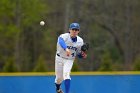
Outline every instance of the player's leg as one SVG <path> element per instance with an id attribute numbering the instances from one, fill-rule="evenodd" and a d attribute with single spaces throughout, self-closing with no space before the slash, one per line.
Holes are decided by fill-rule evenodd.
<path id="1" fill-rule="evenodd" d="M 60 87 L 63 80 L 63 62 L 62 61 L 63 59 L 59 57 L 56 57 L 55 62 L 55 73 L 56 77 L 55 80 L 56 91 L 61 91 L 61 88 Z M 64 93 L 62 92 L 56 92 L 59 93 Z"/>
<path id="2" fill-rule="evenodd" d="M 69 93 L 70 91 L 70 83 L 71 81 L 70 74 L 73 64 L 73 60 L 67 60 L 66 62 L 65 60 L 63 71 L 64 79 L 65 89 L 65 93 Z"/>
<path id="3" fill-rule="evenodd" d="M 70 91 L 70 81 L 72 80 L 68 79 L 65 79 L 65 83 L 64 81 L 65 87 L 65 93 L 69 93 Z"/>

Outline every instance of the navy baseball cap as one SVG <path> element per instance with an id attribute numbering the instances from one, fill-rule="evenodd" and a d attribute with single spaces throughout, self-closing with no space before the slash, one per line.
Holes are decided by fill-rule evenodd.
<path id="1" fill-rule="evenodd" d="M 71 23 L 69 28 L 72 29 L 79 29 L 80 31 L 80 25 L 77 23 Z"/>

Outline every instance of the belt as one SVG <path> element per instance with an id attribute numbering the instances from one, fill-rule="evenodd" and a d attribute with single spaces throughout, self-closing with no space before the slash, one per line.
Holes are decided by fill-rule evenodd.
<path id="1" fill-rule="evenodd" d="M 67 59 L 69 58 L 66 58 L 59 55 L 61 54 L 58 54 L 56 55 L 62 58 Z"/>

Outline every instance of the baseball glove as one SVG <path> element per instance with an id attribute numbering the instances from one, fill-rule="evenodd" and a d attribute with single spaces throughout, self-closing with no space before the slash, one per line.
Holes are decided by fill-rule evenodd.
<path id="1" fill-rule="evenodd" d="M 89 44 L 88 43 L 84 43 L 82 47 L 81 46 L 81 51 L 86 52 L 89 48 Z"/>

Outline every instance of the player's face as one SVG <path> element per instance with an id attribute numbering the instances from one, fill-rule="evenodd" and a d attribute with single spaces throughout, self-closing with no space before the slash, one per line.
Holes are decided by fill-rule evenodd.
<path id="1" fill-rule="evenodd" d="M 70 36 L 72 37 L 76 37 L 78 35 L 79 31 L 79 29 L 70 29 Z"/>

